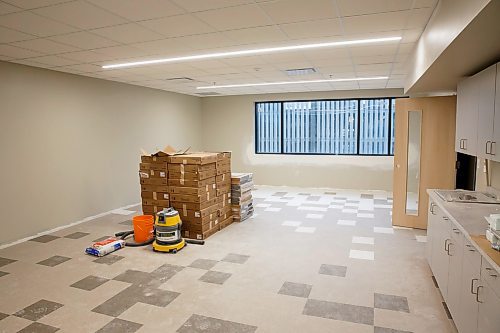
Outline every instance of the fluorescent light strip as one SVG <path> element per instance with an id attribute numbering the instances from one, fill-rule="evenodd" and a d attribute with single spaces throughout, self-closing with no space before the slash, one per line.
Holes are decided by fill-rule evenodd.
<path id="1" fill-rule="evenodd" d="M 240 56 L 261 54 L 299 50 L 341 46 L 376 43 L 384 42 L 399 41 L 403 37 L 388 37 L 384 38 L 380 38 L 331 42 L 310 44 L 294 45 L 290 46 L 256 49 L 252 49 L 237 51 L 214 53 L 168 58 L 132 62 L 106 65 L 102 66 L 103 69 L 109 69 L 131 67 L 166 63 L 170 63 L 194 60 L 199 60 L 217 58 L 223 58 Z"/>
<path id="2" fill-rule="evenodd" d="M 267 86 L 278 85 L 301 84 L 319 83 L 334 82 L 344 82 L 357 81 L 380 80 L 385 80 L 389 78 L 386 76 L 382 76 L 378 77 L 353 78 L 332 79 L 314 80 L 292 81 L 267 82 L 261 83 L 251 83 L 241 84 L 223 85 L 201 86 L 195 89 L 210 89 L 229 88 L 250 87 Z"/>

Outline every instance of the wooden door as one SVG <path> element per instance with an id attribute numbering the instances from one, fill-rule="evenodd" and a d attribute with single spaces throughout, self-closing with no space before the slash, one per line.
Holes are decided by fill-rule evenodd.
<path id="1" fill-rule="evenodd" d="M 456 97 L 452 96 L 444 97 L 406 98 L 396 99 L 395 129 L 395 142 L 393 188 L 393 225 L 422 229 L 427 229 L 428 196 L 427 189 L 453 189 L 455 185 L 455 166 L 456 154 L 454 149 L 455 131 Z M 418 203 L 418 215 L 406 215 L 407 174 L 408 118 L 409 111 L 422 111 L 421 124 L 420 169 Z"/>

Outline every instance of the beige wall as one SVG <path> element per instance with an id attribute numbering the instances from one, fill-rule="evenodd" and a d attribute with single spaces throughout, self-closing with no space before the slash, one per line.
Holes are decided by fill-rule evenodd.
<path id="1" fill-rule="evenodd" d="M 177 147 L 191 146 L 201 149 L 201 102 L 200 98 L 74 75 L 0 62 L 0 150 L 2 154 L 2 162 L 0 168 L 0 228 L 0 244 L 16 240 L 49 229 L 77 221 L 83 218 L 141 201 L 137 175 L 140 147 L 152 150 L 159 144 L 169 143 Z"/>
<path id="2" fill-rule="evenodd" d="M 339 91 L 328 92 L 250 95 L 219 97 L 208 97 L 202 99 L 203 116 L 203 138 L 204 148 L 208 150 L 233 150 L 232 167 L 235 172 L 253 172 L 256 184 L 275 185 L 284 185 L 306 187 L 321 187 L 363 189 L 375 189 L 392 190 L 393 158 L 376 156 L 372 157 L 356 156 L 311 156 L 289 155 L 269 155 L 255 154 L 254 143 L 254 102 L 259 101 L 338 98 L 402 96 L 402 89 Z"/>

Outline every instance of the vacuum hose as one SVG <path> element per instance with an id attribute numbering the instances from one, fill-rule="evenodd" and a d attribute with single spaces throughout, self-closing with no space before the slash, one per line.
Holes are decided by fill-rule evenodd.
<path id="1" fill-rule="evenodd" d="M 154 237 L 142 243 L 129 242 L 127 240 L 125 244 L 127 246 L 133 247 L 137 247 L 149 245 L 153 243 L 154 239 Z M 122 240 L 126 240 L 127 237 L 134 234 L 134 231 L 132 230 L 130 231 L 126 231 L 115 233 L 116 238 L 117 237 L 120 237 Z"/>

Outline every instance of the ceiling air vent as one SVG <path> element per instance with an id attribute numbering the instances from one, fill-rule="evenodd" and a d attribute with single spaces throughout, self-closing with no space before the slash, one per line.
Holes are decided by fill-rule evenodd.
<path id="1" fill-rule="evenodd" d="M 201 93 L 197 93 L 197 95 L 202 96 L 217 96 L 221 95 L 220 93 L 216 92 L 199 92 Z"/>
<path id="2" fill-rule="evenodd" d="M 180 83 L 186 83 L 194 81 L 194 79 L 187 77 L 174 77 L 170 78 L 166 78 L 165 81 Z"/>
<path id="3" fill-rule="evenodd" d="M 289 69 L 285 70 L 286 74 L 289 76 L 296 76 L 307 75 L 316 73 L 316 70 L 313 68 L 301 68 L 297 69 Z"/>

